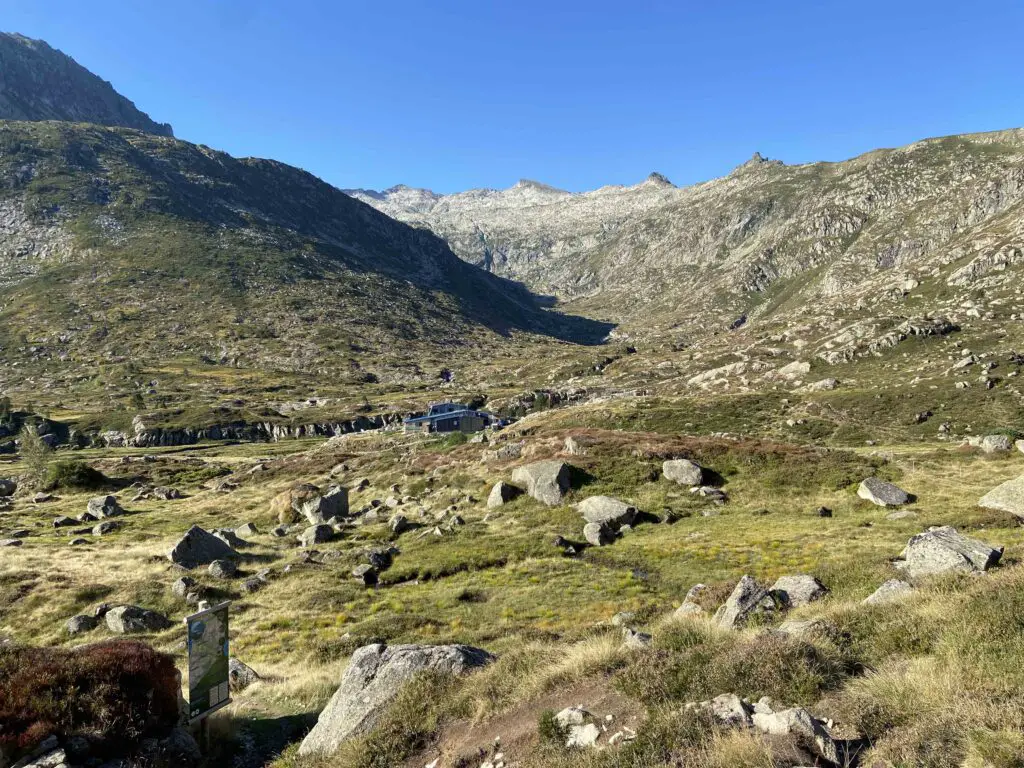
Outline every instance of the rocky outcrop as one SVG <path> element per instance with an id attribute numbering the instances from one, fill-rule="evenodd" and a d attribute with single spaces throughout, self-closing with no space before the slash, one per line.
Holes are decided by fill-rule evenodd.
<path id="1" fill-rule="evenodd" d="M 494 658 L 484 650 L 464 645 L 394 645 L 374 644 L 359 648 L 353 655 L 336 692 L 299 748 L 299 755 L 320 754 L 329 755 L 350 738 L 371 729 L 386 707 L 415 675 L 426 670 L 452 675 L 461 675 L 491 662 Z"/>

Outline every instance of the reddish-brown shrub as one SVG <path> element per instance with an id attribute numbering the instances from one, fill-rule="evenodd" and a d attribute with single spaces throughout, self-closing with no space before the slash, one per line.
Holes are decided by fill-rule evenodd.
<path id="1" fill-rule="evenodd" d="M 137 641 L 111 641 L 74 649 L 22 647 L 0 647 L 0 747 L 13 751 L 30 748 L 51 733 L 64 737 L 79 734 L 116 739 L 120 745 L 130 745 L 145 735 L 172 726 L 178 718 L 179 677 L 172 657 Z"/>

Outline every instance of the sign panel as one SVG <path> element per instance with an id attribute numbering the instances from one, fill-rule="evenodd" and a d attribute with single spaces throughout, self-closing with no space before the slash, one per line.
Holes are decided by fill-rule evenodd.
<path id="1" fill-rule="evenodd" d="M 189 719 L 193 720 L 203 717 L 229 703 L 229 662 L 228 615 L 229 601 L 184 618 L 187 629 L 189 701 Z"/>

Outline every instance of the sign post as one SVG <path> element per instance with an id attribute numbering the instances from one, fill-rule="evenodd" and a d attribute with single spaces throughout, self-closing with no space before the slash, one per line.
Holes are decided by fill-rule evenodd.
<path id="1" fill-rule="evenodd" d="M 205 727 L 207 716 L 230 703 L 229 688 L 229 665 L 228 610 L 231 602 L 226 602 L 188 616 L 184 619 L 187 629 L 189 703 L 189 722 L 200 721 L 201 728 Z"/>

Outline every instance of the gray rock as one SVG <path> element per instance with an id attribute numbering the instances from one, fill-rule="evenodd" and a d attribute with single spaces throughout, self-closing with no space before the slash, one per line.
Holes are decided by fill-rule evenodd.
<path id="1" fill-rule="evenodd" d="M 395 645 L 374 644 L 359 648 L 353 655 L 336 692 L 320 715 L 317 723 L 303 741 L 299 749 L 299 755 L 320 754 L 327 755 L 332 753 L 347 740 L 372 728 L 385 708 L 398 694 L 404 685 L 421 672 L 429 670 L 445 674 L 460 675 L 494 660 L 490 654 L 480 649 L 462 645 L 431 646 L 423 645 Z"/>
<path id="2" fill-rule="evenodd" d="M 1019 452 L 1024 453 L 1024 439 L 1020 440 L 1015 441 L 1015 446 L 1016 446 Z"/>
<path id="3" fill-rule="evenodd" d="M 302 532 L 298 538 L 301 545 L 305 547 L 309 547 L 314 545 L 331 541 L 335 534 L 333 527 L 327 524 L 317 524 L 307 528 Z"/>
<path id="4" fill-rule="evenodd" d="M 804 620 L 796 619 L 791 619 L 782 623 L 775 631 L 785 636 L 805 640 L 809 640 L 824 635 L 828 635 L 834 626 L 823 620 L 817 619 L 808 619 Z"/>
<path id="5" fill-rule="evenodd" d="M 95 517 L 95 519 L 103 519 L 123 515 L 124 511 L 120 506 L 114 496 L 108 495 L 109 496 L 96 497 L 88 501 L 87 508 L 87 512 Z"/>
<path id="6" fill-rule="evenodd" d="M 413 527 L 409 520 L 402 514 L 396 514 L 389 519 L 389 526 L 393 534 L 398 535 L 412 528 Z"/>
<path id="7" fill-rule="evenodd" d="M 187 595 L 198 587 L 198 582 L 193 578 L 189 576 L 183 576 L 175 581 L 172 585 L 171 589 L 173 594 L 178 597 L 184 599 Z"/>
<path id="8" fill-rule="evenodd" d="M 208 573 L 215 578 L 224 579 L 229 579 L 235 576 L 237 572 L 237 565 L 234 560 L 226 559 L 220 559 L 210 563 L 208 567 Z"/>
<path id="9" fill-rule="evenodd" d="M 303 516 L 313 525 L 331 522 L 337 518 L 346 516 L 349 511 L 348 489 L 341 486 L 333 486 L 325 493 L 298 503 L 297 510 Z"/>
<path id="10" fill-rule="evenodd" d="M 809 575 L 794 575 L 780 577 L 770 589 L 789 607 L 798 607 L 822 598 L 828 593 L 828 589 L 815 578 Z"/>
<path id="11" fill-rule="evenodd" d="M 54 528 L 58 528 L 72 526 L 76 525 L 78 521 L 72 518 L 65 516 L 59 516 L 53 520 L 52 525 Z"/>
<path id="12" fill-rule="evenodd" d="M 193 525 L 168 553 L 168 559 L 172 562 L 187 568 L 193 568 L 211 563 L 215 560 L 238 557 L 238 553 L 222 540 L 198 526 Z"/>
<path id="13" fill-rule="evenodd" d="M 696 463 L 686 459 L 676 459 L 663 462 L 662 470 L 664 477 L 681 485 L 690 486 L 700 486 L 703 479 L 703 469 Z"/>
<path id="14" fill-rule="evenodd" d="M 565 495 L 570 489 L 572 471 L 570 465 L 556 460 L 548 460 L 534 463 L 516 468 L 513 472 L 512 478 L 513 482 L 525 486 L 527 493 L 535 499 L 549 506 L 555 506 L 561 503 Z"/>
<path id="15" fill-rule="evenodd" d="M 0 478 L 0 497 L 12 497 L 15 493 L 18 486 L 15 480 L 7 478 Z"/>
<path id="16" fill-rule="evenodd" d="M 43 755 L 38 753 L 41 751 L 37 748 L 33 753 L 39 755 L 30 759 L 24 759 L 15 764 L 14 768 L 71 768 L 66 753 L 64 749 L 55 749 L 44 751 Z"/>
<path id="17" fill-rule="evenodd" d="M 241 537 L 254 536 L 260 535 L 257 527 L 253 522 L 248 522 L 234 529 L 234 533 Z"/>
<path id="18" fill-rule="evenodd" d="M 582 456 L 587 455 L 588 449 L 594 445 L 595 441 L 590 437 L 576 435 L 578 436 L 570 436 L 566 437 L 564 444 L 563 452 L 569 455 L 576 456 Z"/>
<path id="19" fill-rule="evenodd" d="M 1024 474 L 1014 479 L 1005 482 L 998 486 L 981 498 L 979 506 L 990 509 L 1007 512 L 1024 522 Z"/>
<path id="20" fill-rule="evenodd" d="M 242 582 L 240 588 L 242 592 L 249 594 L 259 591 L 266 585 L 266 581 L 256 577 L 250 577 Z"/>
<path id="21" fill-rule="evenodd" d="M 709 712 L 716 720 L 724 725 L 732 727 L 746 727 L 752 725 L 751 712 L 751 707 L 738 696 L 732 693 L 718 695 L 709 701 L 703 703 L 699 706 Z"/>
<path id="22" fill-rule="evenodd" d="M 594 717 L 591 713 L 579 707 L 569 707 L 556 714 L 555 720 L 566 736 L 565 746 L 570 749 L 579 748 L 595 748 L 602 732 L 598 726 Z"/>
<path id="23" fill-rule="evenodd" d="M 624 525 L 632 525 L 639 511 L 633 506 L 614 498 L 606 496 L 594 496 L 584 499 L 575 506 L 587 523 L 597 523 L 607 525 L 614 529 Z"/>
<path id="24" fill-rule="evenodd" d="M 649 634 L 633 630 L 627 627 L 623 629 L 623 647 L 634 650 L 639 650 L 648 648 L 653 641 L 653 637 Z"/>
<path id="25" fill-rule="evenodd" d="M 152 493 L 156 498 L 167 501 L 181 499 L 183 495 L 177 489 L 166 487 L 157 487 L 153 489 Z"/>
<path id="26" fill-rule="evenodd" d="M 105 620 L 109 630 L 118 634 L 141 633 L 145 632 L 160 631 L 170 628 L 173 624 L 168 618 L 156 612 L 136 606 L 126 605 L 110 609 L 105 615 Z"/>
<path id="27" fill-rule="evenodd" d="M 75 635 L 93 630 L 97 626 L 98 621 L 94 616 L 82 615 L 76 615 L 68 620 L 66 624 L 66 629 L 68 634 Z"/>
<path id="28" fill-rule="evenodd" d="M 1004 435 L 995 434 L 985 436 L 982 440 L 980 446 L 985 453 L 1008 452 L 1013 448 L 1013 442 L 1008 436 Z"/>
<path id="29" fill-rule="evenodd" d="M 863 601 L 866 604 L 881 604 L 896 600 L 906 596 L 914 591 L 913 586 L 904 581 L 897 579 L 891 579 L 882 584 L 878 589 Z"/>
<path id="30" fill-rule="evenodd" d="M 229 685 L 232 691 L 240 691 L 245 689 L 262 678 L 251 668 L 237 659 L 233 657 L 229 659 Z"/>
<path id="31" fill-rule="evenodd" d="M 70 539 L 69 546 L 78 546 L 88 544 L 88 540 L 80 537 Z"/>
<path id="32" fill-rule="evenodd" d="M 902 554 L 903 562 L 896 565 L 913 578 L 958 570 L 979 572 L 987 570 L 998 563 L 1003 553 L 1003 547 L 993 548 L 978 540 L 964 536 L 948 525 L 912 536 Z"/>
<path id="33" fill-rule="evenodd" d="M 233 530 L 227 529 L 218 529 L 212 532 L 214 536 L 224 542 L 230 547 L 234 549 L 244 548 L 251 545 L 239 537 Z"/>
<path id="34" fill-rule="evenodd" d="M 0 547 L 19 547 L 23 545 L 23 540 L 19 539 L 0 539 Z"/>
<path id="35" fill-rule="evenodd" d="M 489 510 L 503 505 L 522 493 L 522 490 L 516 486 L 499 480 L 492 488 L 489 494 L 486 505 Z"/>
<path id="36" fill-rule="evenodd" d="M 584 526 L 583 535 L 588 544 L 595 546 L 604 546 L 614 541 L 614 534 L 608 526 L 602 523 L 589 523 Z"/>
<path id="37" fill-rule="evenodd" d="M 821 757 L 836 765 L 841 764 L 838 747 L 823 724 L 803 708 L 793 708 L 777 712 L 754 712 L 752 719 L 754 727 L 768 735 L 798 735 L 814 746 L 815 751 Z"/>
<path id="38" fill-rule="evenodd" d="M 631 612 L 619 612 L 612 617 L 611 622 L 613 626 L 622 627 L 628 626 L 635 618 L 635 613 Z"/>
<path id="39" fill-rule="evenodd" d="M 900 506 L 910 501 L 909 494 L 895 485 L 876 478 L 867 478 L 860 485 L 857 492 L 859 497 L 880 506 Z"/>
<path id="40" fill-rule="evenodd" d="M 901 509 L 885 515 L 887 520 L 896 521 L 906 519 L 912 519 L 918 516 L 916 512 L 906 509 Z"/>
<path id="41" fill-rule="evenodd" d="M 375 586 L 378 582 L 378 572 L 371 564 L 360 564 L 352 570 L 352 576 L 360 580 L 366 586 Z"/>
<path id="42" fill-rule="evenodd" d="M 120 529 L 121 525 L 118 521 L 106 520 L 93 527 L 91 532 L 95 536 L 102 536 Z"/>
<path id="43" fill-rule="evenodd" d="M 739 582 L 724 605 L 717 610 L 714 617 L 715 622 L 721 627 L 729 629 L 741 627 L 751 618 L 757 615 L 773 613 L 776 609 L 775 602 L 767 590 L 748 575 L 744 575 Z"/>

